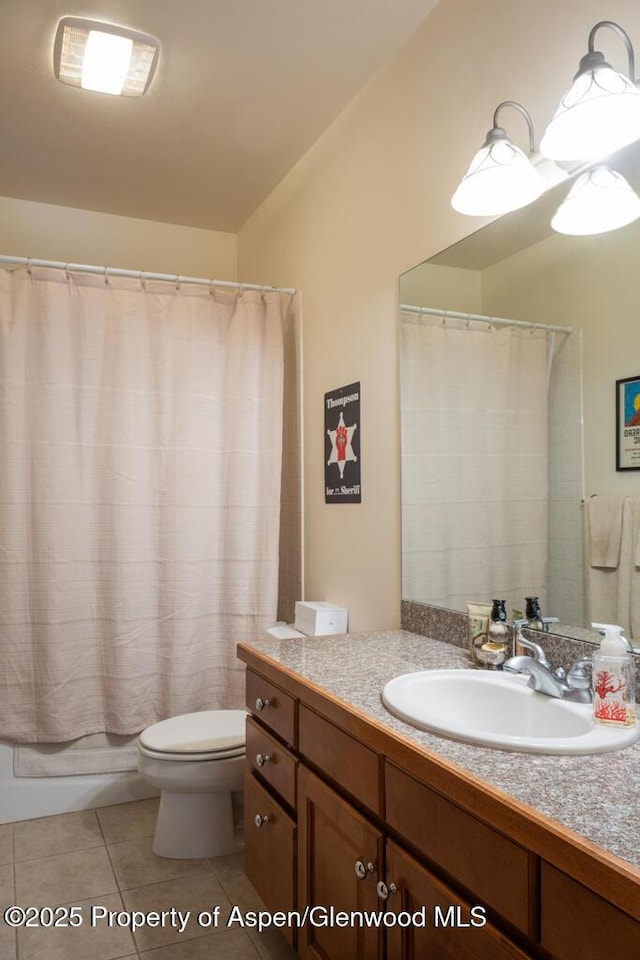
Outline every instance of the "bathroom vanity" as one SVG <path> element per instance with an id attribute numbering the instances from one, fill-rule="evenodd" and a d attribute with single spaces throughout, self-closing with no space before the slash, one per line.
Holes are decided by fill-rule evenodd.
<path id="1" fill-rule="evenodd" d="M 543 958 L 599 960 L 609 955 L 640 956 L 640 745 L 600 756 L 551 757 L 491 750 L 440 738 L 414 728 L 386 712 L 379 697 L 384 684 L 395 675 L 423 669 L 468 666 L 465 651 L 403 630 L 291 641 L 263 640 L 238 646 L 238 655 L 247 665 L 247 767 L 245 775 L 245 871 L 270 911 L 297 911 L 302 919 L 281 928 L 302 957 L 468 960 Z M 353 923 L 328 909 L 390 914 L 380 924 L 355 917 Z"/>

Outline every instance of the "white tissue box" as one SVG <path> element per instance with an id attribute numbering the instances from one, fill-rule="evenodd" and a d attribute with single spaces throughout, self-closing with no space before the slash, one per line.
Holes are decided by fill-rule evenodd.
<path id="1" fill-rule="evenodd" d="M 337 607 L 329 603 L 323 602 L 298 601 L 295 605 L 295 628 L 310 636 L 320 636 L 346 633 L 348 628 L 348 610 Z"/>

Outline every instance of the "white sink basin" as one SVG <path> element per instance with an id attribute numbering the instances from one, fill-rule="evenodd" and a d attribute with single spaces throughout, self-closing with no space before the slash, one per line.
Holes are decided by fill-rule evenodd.
<path id="1" fill-rule="evenodd" d="M 386 708 L 397 717 L 417 727 L 449 738 L 500 749 L 548 754 L 591 754 L 621 749 L 640 739 L 640 725 L 618 728 L 593 723 L 591 706 L 552 698 L 529 688 L 525 677 L 475 670 L 430 670 L 398 676 L 387 683 L 382 691 L 382 700 Z"/>

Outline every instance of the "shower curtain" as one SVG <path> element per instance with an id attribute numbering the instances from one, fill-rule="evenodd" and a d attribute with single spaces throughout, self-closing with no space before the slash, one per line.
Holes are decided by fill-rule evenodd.
<path id="1" fill-rule="evenodd" d="M 509 616 L 514 608 L 523 611 L 525 595 L 539 596 L 544 612 L 547 559 L 547 402 L 548 334 L 543 331 L 419 316 L 403 311 L 401 329 L 402 375 L 402 552 L 404 597 L 466 612 L 466 603 L 506 599 Z"/>
<path id="2" fill-rule="evenodd" d="M 203 285 L 134 280 L 40 268 L 0 273 L 0 738 L 20 743 L 65 741 L 95 732 L 129 735 L 164 717 L 209 708 L 238 707 L 243 703 L 241 667 L 235 657 L 235 643 L 265 630 L 276 618 L 282 429 L 282 322 L 288 299 L 277 292 L 229 292 Z"/>

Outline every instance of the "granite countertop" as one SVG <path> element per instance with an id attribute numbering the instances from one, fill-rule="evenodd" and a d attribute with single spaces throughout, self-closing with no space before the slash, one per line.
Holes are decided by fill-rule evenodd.
<path id="1" fill-rule="evenodd" d="M 342 636 L 285 640 L 261 638 L 247 644 L 383 725 L 407 738 L 419 747 L 446 760 L 573 831 L 636 868 L 640 868 L 640 742 L 623 750 L 590 756 L 548 756 L 491 749 L 446 739 L 417 729 L 391 715 L 381 703 L 381 692 L 386 682 L 397 675 L 424 669 L 462 668 L 469 667 L 467 652 L 459 647 L 402 630 L 347 634 Z"/>

